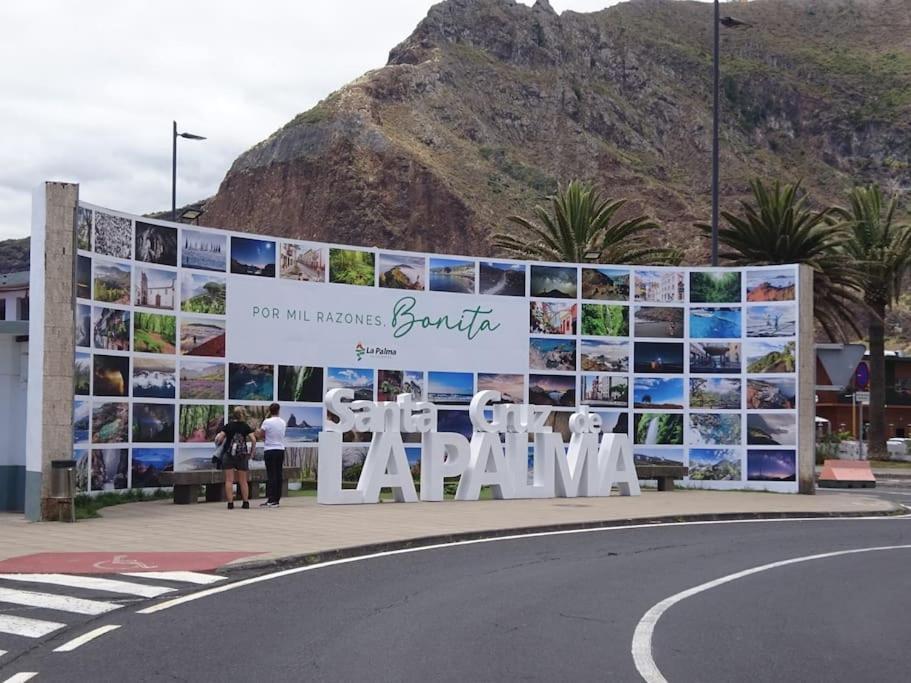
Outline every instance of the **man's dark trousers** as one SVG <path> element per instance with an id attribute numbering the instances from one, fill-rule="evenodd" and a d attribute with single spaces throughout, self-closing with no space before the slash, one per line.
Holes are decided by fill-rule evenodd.
<path id="1" fill-rule="evenodd" d="M 266 450 L 264 454 L 264 459 L 267 475 L 266 491 L 267 501 L 273 503 L 279 503 L 281 495 L 282 485 L 282 474 L 284 458 L 284 450 L 278 449 Z"/>

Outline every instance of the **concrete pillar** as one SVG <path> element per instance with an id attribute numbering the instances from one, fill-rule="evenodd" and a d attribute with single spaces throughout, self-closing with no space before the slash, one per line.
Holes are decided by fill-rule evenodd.
<path id="1" fill-rule="evenodd" d="M 75 294 L 74 288 L 75 220 L 78 197 L 78 184 L 47 182 L 39 186 L 33 196 L 30 279 L 29 377 L 26 445 L 26 473 L 25 514 L 31 520 L 56 518 L 56 511 L 48 504 L 51 460 L 71 458 L 73 450 L 73 422 L 75 327 L 74 316 Z"/>
<path id="2" fill-rule="evenodd" d="M 813 281 L 813 270 L 809 265 L 799 265 L 799 290 L 798 313 L 799 329 L 797 362 L 798 380 L 798 489 L 800 494 L 815 494 L 815 422 L 816 408 L 815 403 L 816 389 L 815 372 L 816 368 Z"/>

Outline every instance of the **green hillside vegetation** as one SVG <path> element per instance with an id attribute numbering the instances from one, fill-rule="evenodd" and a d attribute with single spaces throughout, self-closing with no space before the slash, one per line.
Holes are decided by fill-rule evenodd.
<path id="1" fill-rule="evenodd" d="M 29 271 L 30 243 L 29 238 L 0 240 L 0 274 L 15 272 Z"/>
<path id="2" fill-rule="evenodd" d="M 211 314 L 223 315 L 225 312 L 226 288 L 226 284 L 212 281 L 205 284 L 203 288 L 204 292 L 181 302 L 181 310 L 187 312 Z"/>
<path id="3" fill-rule="evenodd" d="M 374 281 L 374 253 L 349 250 L 331 249 L 329 262 L 330 268 L 330 282 L 358 285 L 372 285 Z"/>
<path id="4" fill-rule="evenodd" d="M 716 275 L 695 272 L 691 274 L 690 285 L 691 301 L 701 303 L 722 303 L 739 302 L 741 298 L 741 278 L 740 273 L 724 273 Z"/>
<path id="5" fill-rule="evenodd" d="M 629 336 L 629 320 L 628 307 L 597 304 L 582 304 L 582 334 L 597 336 Z"/>
<path id="6" fill-rule="evenodd" d="M 152 353 L 174 353 L 176 340 L 176 320 L 175 316 L 136 312 L 134 326 L 134 350 Z"/>

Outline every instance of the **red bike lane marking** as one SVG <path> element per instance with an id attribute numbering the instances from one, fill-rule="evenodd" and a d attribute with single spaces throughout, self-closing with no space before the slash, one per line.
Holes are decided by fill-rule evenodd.
<path id="1" fill-rule="evenodd" d="M 0 561 L 0 573 L 59 573 L 82 574 L 106 574 L 124 572 L 163 571 L 212 571 L 235 560 L 260 554 L 253 551 L 233 551 L 225 552 L 85 552 L 39 553 L 11 558 Z"/>

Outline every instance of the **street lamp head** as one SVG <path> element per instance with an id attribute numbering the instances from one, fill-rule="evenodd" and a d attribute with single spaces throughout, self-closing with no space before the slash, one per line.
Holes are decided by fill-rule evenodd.
<path id="1" fill-rule="evenodd" d="M 194 134 L 185 132 L 183 133 L 178 133 L 178 137 L 181 137 L 186 139 L 195 140 L 205 140 L 208 138 Z"/>

